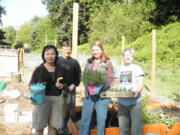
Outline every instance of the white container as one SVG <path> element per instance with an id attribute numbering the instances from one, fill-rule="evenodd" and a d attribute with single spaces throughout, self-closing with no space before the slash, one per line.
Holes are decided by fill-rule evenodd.
<path id="1" fill-rule="evenodd" d="M 5 122 L 8 123 L 14 123 L 18 122 L 18 104 L 8 104 L 4 105 L 4 110 Z"/>
<path id="2" fill-rule="evenodd" d="M 18 122 L 21 123 L 25 123 L 32 122 L 32 111 L 28 112 L 22 112 L 21 115 L 18 116 Z"/>

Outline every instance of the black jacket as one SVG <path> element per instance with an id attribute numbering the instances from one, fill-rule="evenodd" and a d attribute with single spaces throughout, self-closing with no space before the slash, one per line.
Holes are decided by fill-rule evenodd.
<path id="1" fill-rule="evenodd" d="M 29 85 L 33 84 L 42 83 L 46 83 L 45 95 L 48 96 L 57 96 L 61 95 L 62 91 L 63 90 L 59 90 L 55 85 L 57 81 L 58 76 L 59 77 L 63 77 L 63 80 L 60 82 L 63 83 L 65 87 L 67 85 L 64 82 L 64 69 L 59 65 L 58 64 L 55 68 L 55 72 L 53 73 L 47 72 L 49 71 L 45 68 L 44 63 L 43 63 L 39 65 L 34 71 L 31 78 Z"/>
<path id="2" fill-rule="evenodd" d="M 57 64 L 61 65 L 64 68 L 65 72 L 64 71 L 65 76 L 64 80 L 67 84 L 68 86 L 72 84 L 76 85 L 77 87 L 80 83 L 81 69 L 79 64 L 78 61 L 70 57 L 66 59 L 62 56 L 61 55 L 58 59 Z"/>

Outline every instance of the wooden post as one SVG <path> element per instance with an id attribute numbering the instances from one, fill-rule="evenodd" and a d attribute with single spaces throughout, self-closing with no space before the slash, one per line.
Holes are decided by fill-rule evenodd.
<path id="1" fill-rule="evenodd" d="M 122 36 L 122 54 L 124 50 L 125 41 L 125 38 L 126 37 Z M 124 63 L 122 59 L 121 62 L 122 66 Z"/>
<path id="2" fill-rule="evenodd" d="M 21 64 L 22 61 L 22 48 L 20 48 L 19 51 L 19 58 Z"/>
<path id="3" fill-rule="evenodd" d="M 22 61 L 24 64 L 24 48 L 22 48 Z"/>
<path id="4" fill-rule="evenodd" d="M 48 37 L 46 33 L 45 45 L 49 44 L 48 43 Z"/>
<path id="5" fill-rule="evenodd" d="M 78 36 L 78 3 L 74 3 L 73 6 L 73 28 L 72 33 L 73 31 L 72 36 L 72 46 L 73 44 L 72 51 L 72 57 L 76 59 L 77 59 L 77 50 Z"/>
<path id="6" fill-rule="evenodd" d="M 55 44 L 55 48 L 57 43 L 56 39 L 55 38 L 55 42 L 54 40 Z"/>
<path id="7" fill-rule="evenodd" d="M 18 59 L 18 74 L 20 70 L 20 50 L 19 47 L 17 51 Z"/>
<path id="8" fill-rule="evenodd" d="M 155 83 L 155 58 L 156 52 L 155 54 L 156 50 L 156 36 L 155 29 L 153 29 L 152 32 L 152 65 L 151 80 L 151 93 L 154 93 Z"/>

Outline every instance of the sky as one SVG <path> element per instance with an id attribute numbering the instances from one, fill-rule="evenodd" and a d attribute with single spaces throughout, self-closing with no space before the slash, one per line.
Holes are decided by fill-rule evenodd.
<path id="1" fill-rule="evenodd" d="M 41 3 L 41 0 L 1 0 L 0 3 L 1 6 L 5 8 L 6 12 L 6 15 L 2 15 L 2 17 L 1 19 L 3 24 L 3 28 L 8 26 L 12 26 L 17 29 L 23 24 L 29 21 L 35 16 L 43 17 L 47 15 L 48 13 L 48 12 L 45 5 Z"/>

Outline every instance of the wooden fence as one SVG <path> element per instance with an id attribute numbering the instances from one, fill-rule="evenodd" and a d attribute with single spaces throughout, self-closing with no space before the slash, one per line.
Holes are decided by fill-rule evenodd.
<path id="1" fill-rule="evenodd" d="M 22 48 L 16 49 L 12 49 L 2 48 L 1 46 L 0 51 L 0 76 L 1 76 L 13 73 L 19 73 L 20 69 L 20 64 L 24 62 L 24 49 Z"/>

